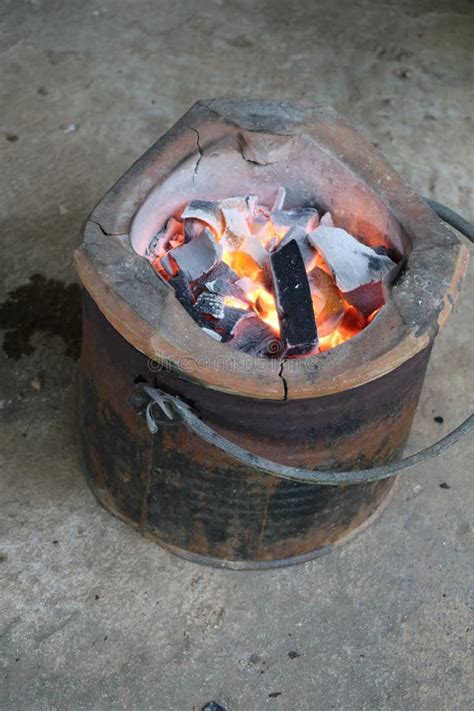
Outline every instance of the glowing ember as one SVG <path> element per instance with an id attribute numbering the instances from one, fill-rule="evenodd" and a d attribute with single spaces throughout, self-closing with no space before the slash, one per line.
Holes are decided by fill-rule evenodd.
<path id="1" fill-rule="evenodd" d="M 227 198 L 218 202 L 192 200 L 179 217 L 171 217 L 150 244 L 147 255 L 157 272 L 175 288 L 176 295 L 188 312 L 207 333 L 235 348 L 267 357 L 291 357 L 324 352 L 341 344 L 356 335 L 371 322 L 385 302 L 387 284 L 397 268 L 385 244 L 373 249 L 336 226 L 330 213 L 324 213 L 320 220 L 317 210 L 311 206 L 284 210 L 285 189 L 279 188 L 272 208 L 259 205 L 255 196 Z M 314 322 L 319 336 L 315 347 Z M 273 332 L 274 344 L 269 347 L 269 336 Z M 290 345 L 288 338 L 298 341 Z M 277 251 L 283 256 L 276 260 Z"/>

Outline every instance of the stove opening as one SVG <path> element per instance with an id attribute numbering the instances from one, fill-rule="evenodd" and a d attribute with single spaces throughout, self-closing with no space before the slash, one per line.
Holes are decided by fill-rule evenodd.
<path id="1" fill-rule="evenodd" d="M 324 212 L 311 205 L 289 208 L 285 206 L 286 190 L 280 187 L 271 204 L 262 204 L 257 195 L 235 196 L 215 201 L 192 200 L 176 215 L 169 217 L 164 226 L 150 241 L 145 254 L 157 272 L 172 286 L 179 301 L 200 327 L 210 336 L 236 349 L 258 356 L 271 358 L 308 356 L 334 348 L 361 332 L 373 319 L 386 302 L 389 286 L 399 267 L 401 255 L 386 244 L 368 246 L 361 235 L 353 235 L 335 223 L 330 212 Z"/>

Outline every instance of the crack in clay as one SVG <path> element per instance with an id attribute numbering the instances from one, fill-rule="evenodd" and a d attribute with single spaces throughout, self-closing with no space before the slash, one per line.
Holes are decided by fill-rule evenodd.
<path id="1" fill-rule="evenodd" d="M 127 236 L 127 233 L 112 233 L 108 232 L 104 229 L 100 223 L 93 219 L 89 218 L 89 221 L 97 226 L 100 230 L 104 236 L 113 237 L 120 237 Z"/>
<path id="2" fill-rule="evenodd" d="M 204 153 L 203 149 L 200 143 L 200 135 L 198 130 L 193 127 L 189 127 L 196 135 L 196 139 L 197 147 L 199 154 L 199 156 L 194 167 L 193 176 L 192 180 L 194 184 L 201 161 L 203 157 Z"/>
<path id="3" fill-rule="evenodd" d="M 286 360 L 284 357 L 281 362 L 280 369 L 278 374 L 279 378 L 281 378 L 283 385 L 284 391 L 283 395 L 283 399 L 285 402 L 288 398 L 288 385 L 286 380 L 284 376 L 283 375 L 283 371 Z"/>

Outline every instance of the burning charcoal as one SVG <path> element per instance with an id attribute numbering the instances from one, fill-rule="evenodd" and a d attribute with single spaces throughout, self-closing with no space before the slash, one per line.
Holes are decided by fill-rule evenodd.
<path id="1" fill-rule="evenodd" d="M 321 254 L 334 275 L 338 288 L 342 291 L 346 300 L 358 309 L 361 314 L 366 317 L 385 303 L 385 284 L 393 275 L 397 269 L 397 265 L 387 256 L 379 255 L 371 248 L 358 241 L 343 229 L 320 226 L 308 236 L 310 242 Z"/>
<path id="2" fill-rule="evenodd" d="M 223 296 L 227 293 L 224 289 L 224 284 L 228 284 L 228 290 L 230 294 L 233 289 L 233 286 L 239 277 L 227 264 L 222 261 L 218 261 L 212 269 L 204 274 L 197 280 L 193 282 L 191 286 L 193 293 L 196 297 L 204 291 L 210 291 L 214 293 L 222 293 Z M 219 291 L 219 285 L 222 285 L 222 289 Z M 240 292 L 237 286 L 235 289 Z"/>
<path id="3" fill-rule="evenodd" d="M 151 241 L 147 249 L 146 254 L 149 258 L 160 257 L 164 255 L 172 239 L 183 233 L 183 226 L 181 222 L 173 217 L 170 217 L 167 221 L 165 225 Z"/>
<path id="4" fill-rule="evenodd" d="M 190 315 L 193 315 L 193 295 L 190 289 L 188 282 L 182 272 L 179 272 L 167 282 L 174 288 L 176 297 L 185 309 Z"/>
<path id="5" fill-rule="evenodd" d="M 248 235 L 244 240 L 240 246 L 240 251 L 250 256 L 258 265 L 263 266 L 267 260 L 268 256 L 267 252 L 257 237 L 253 235 Z"/>
<path id="6" fill-rule="evenodd" d="M 374 281 L 358 288 L 351 292 L 344 293 L 344 296 L 349 303 L 353 305 L 362 316 L 367 319 L 377 310 L 385 304 L 386 298 L 386 290 L 384 282 L 380 281 Z"/>
<path id="7" fill-rule="evenodd" d="M 253 233 L 257 232 L 269 221 L 270 217 L 270 210 L 265 206 L 259 204 L 255 202 L 255 203 L 250 214 L 251 224 L 251 232 Z"/>
<path id="8" fill-rule="evenodd" d="M 183 220 L 192 219 L 200 220 L 211 227 L 218 236 L 223 232 L 224 226 L 224 219 L 221 211 L 217 203 L 213 202 L 198 200 L 193 200 L 188 203 L 181 216 Z"/>
<path id="9" fill-rule="evenodd" d="M 218 332 L 222 334 L 222 340 L 225 342 L 232 338 L 232 333 L 238 322 L 241 319 L 249 315 L 249 308 L 238 308 L 231 306 L 225 306 L 224 316 L 215 326 Z"/>
<path id="10" fill-rule="evenodd" d="M 319 216 L 317 210 L 313 208 L 294 208 L 294 209 L 283 211 L 283 210 L 272 212 L 270 216 L 273 223 L 276 227 L 288 227 L 299 226 L 303 228 L 308 232 L 312 231 L 319 225 Z"/>
<path id="11" fill-rule="evenodd" d="M 206 276 L 206 283 L 214 281 L 217 279 L 224 279 L 232 284 L 239 280 L 239 275 L 235 273 L 233 269 L 226 263 L 221 261 L 216 264 Z"/>
<path id="12" fill-rule="evenodd" d="M 225 313 L 224 302 L 224 297 L 214 294 L 203 292 L 198 298 L 194 307 L 196 311 L 203 315 L 207 315 L 217 320 L 223 319 Z"/>
<path id="13" fill-rule="evenodd" d="M 246 215 L 250 214 L 251 210 L 253 209 L 254 201 L 256 201 L 256 196 L 237 196 L 235 197 L 225 198 L 219 201 L 218 205 L 222 212 L 225 210 L 236 210 L 242 214 Z"/>
<path id="14" fill-rule="evenodd" d="M 330 212 L 325 212 L 327 213 L 324 213 L 320 220 L 320 226 L 333 227 L 335 227 L 332 216 Z"/>
<path id="15" fill-rule="evenodd" d="M 319 337 L 324 337 L 330 334 L 340 323 L 344 316 L 344 303 L 340 292 L 331 276 L 319 267 L 315 267 L 308 276 Z"/>
<path id="16" fill-rule="evenodd" d="M 222 277 L 218 277 L 212 281 L 206 282 L 206 288 L 209 292 L 223 296 L 229 296 L 244 301 L 246 295 L 236 284 Z"/>
<path id="17" fill-rule="evenodd" d="M 278 338 L 270 326 L 269 326 L 254 314 L 249 314 L 239 320 L 233 330 L 232 335 L 232 339 L 228 342 L 234 349 L 258 356 L 277 357 L 281 354 L 281 344 Z"/>
<path id="18" fill-rule="evenodd" d="M 174 249 L 170 253 L 170 255 L 189 282 L 197 280 L 211 269 L 221 257 L 222 249 L 220 245 L 209 230 L 205 229 L 201 234 L 192 241 Z"/>
<path id="19" fill-rule="evenodd" d="M 177 234 L 175 238 L 171 239 L 170 238 L 169 245 L 171 249 L 175 248 L 184 244 L 185 239 L 183 234 Z"/>
<path id="20" fill-rule="evenodd" d="M 298 355 L 306 353 L 314 348 L 317 344 L 317 332 L 310 289 L 302 256 L 296 241 L 293 239 L 272 254 L 270 258 L 271 262 L 272 276 L 282 338 L 286 346 L 286 355 Z"/>
<path id="21" fill-rule="evenodd" d="M 279 211 L 283 209 L 284 202 L 286 197 L 286 189 L 283 187 L 279 187 L 273 204 L 271 208 L 271 212 Z"/>
<path id="22" fill-rule="evenodd" d="M 284 233 L 285 228 L 278 230 L 268 219 L 264 224 L 254 231 L 253 235 L 267 251 L 271 251 L 274 245 L 278 243 Z"/>
<path id="23" fill-rule="evenodd" d="M 255 288 L 254 282 L 248 277 L 241 277 L 236 283 L 237 286 L 247 295 L 251 293 Z"/>
<path id="24" fill-rule="evenodd" d="M 228 249 L 231 251 L 239 248 L 243 240 L 251 234 L 248 220 L 250 216 L 249 211 L 249 201 L 251 196 L 247 197 L 240 197 L 230 198 L 219 201 L 219 206 L 222 212 L 225 223 L 225 228 L 223 238 Z"/>
<path id="25" fill-rule="evenodd" d="M 295 240 L 300 250 L 306 269 L 309 269 L 311 265 L 315 260 L 315 252 L 307 238 L 307 233 L 305 229 L 299 226 L 295 225 L 288 230 L 282 241 L 278 244 L 278 249 L 286 245 L 293 239 Z"/>
<path id="26" fill-rule="evenodd" d="M 185 242 L 191 241 L 200 235 L 202 231 L 206 228 L 206 225 L 203 221 L 195 219 L 184 219 L 184 234 Z"/>
<path id="27" fill-rule="evenodd" d="M 222 261 L 219 261 L 208 274 L 206 281 L 210 281 L 215 280 L 220 278 L 225 279 L 232 283 L 236 283 L 239 279 L 238 275 L 229 265 Z"/>

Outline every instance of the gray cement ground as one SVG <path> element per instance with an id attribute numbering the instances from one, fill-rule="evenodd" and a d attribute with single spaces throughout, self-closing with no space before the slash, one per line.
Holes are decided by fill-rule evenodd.
<path id="1" fill-rule="evenodd" d="M 462 710 L 472 708 L 473 682 L 468 633 L 472 617 L 472 441 L 402 479 L 390 507 L 373 527 L 332 555 L 292 569 L 245 573 L 209 570 L 172 557 L 101 510 L 89 492 L 79 470 L 74 440 L 76 359 L 65 355 L 64 331 L 40 323 L 47 332 L 33 332 L 47 302 L 44 282 L 28 282 L 34 272 L 67 283 L 74 280 L 70 256 L 82 221 L 108 187 L 196 98 L 214 96 L 297 98 L 330 102 L 376 144 L 419 193 L 433 196 L 472 218 L 474 5 L 466 0 L 338 3 L 232 0 L 225 2 L 4 0 L 1 4 L 0 193 L 2 246 L 0 299 L 7 351 L 25 353 L 31 333 L 31 352 L 16 359 L 1 355 L 1 448 L 0 633 L 2 711 L 105 709 L 192 711 L 213 698 L 231 711 L 270 709 L 307 711 Z M 473 319 L 467 296 L 473 285 L 471 270 L 454 317 L 437 340 L 409 448 L 413 450 L 444 434 L 472 409 L 471 380 Z M 59 284 L 50 288 L 62 314 L 76 321 L 76 296 Z M 11 291 L 30 283 L 16 298 L 13 308 Z"/>

